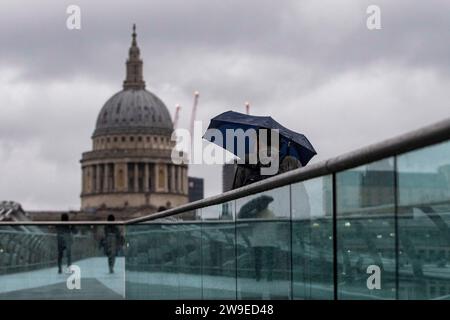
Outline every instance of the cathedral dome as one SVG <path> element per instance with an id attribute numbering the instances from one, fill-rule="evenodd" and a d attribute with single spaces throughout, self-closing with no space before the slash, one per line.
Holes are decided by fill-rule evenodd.
<path id="1" fill-rule="evenodd" d="M 123 220 L 155 212 L 161 207 L 169 207 L 182 205 L 188 202 L 189 181 L 187 164 L 173 162 L 172 153 L 175 143 L 171 139 L 174 128 L 170 113 L 162 100 L 146 89 L 143 74 L 143 63 L 137 43 L 135 26 L 133 26 L 132 41 L 126 62 L 126 74 L 122 89 L 110 97 L 99 111 L 92 139 L 92 150 L 83 153 L 81 161 L 82 175 L 81 208 L 87 212 L 95 212 L 97 219 L 104 219 L 113 212 L 117 218 Z"/>
<path id="2" fill-rule="evenodd" d="M 143 79 L 143 63 L 140 57 L 140 51 L 137 45 L 135 27 L 133 27 L 132 42 L 129 52 L 129 56 L 126 65 L 126 78 L 123 84 L 123 90 L 112 96 L 103 106 L 98 116 L 93 137 L 104 135 L 117 134 L 145 134 L 170 135 L 173 131 L 173 123 L 169 111 L 163 102 L 155 95 L 145 89 L 145 83 Z"/>
<path id="3" fill-rule="evenodd" d="M 105 103 L 98 116 L 95 130 L 93 136 L 116 134 L 148 134 L 171 135 L 173 129 L 173 125 L 169 111 L 163 102 L 154 94 L 144 89 L 124 89 L 114 95 Z"/>

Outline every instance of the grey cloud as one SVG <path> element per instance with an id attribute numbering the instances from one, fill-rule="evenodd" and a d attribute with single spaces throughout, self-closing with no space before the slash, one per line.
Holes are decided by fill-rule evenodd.
<path id="1" fill-rule="evenodd" d="M 121 87 L 125 72 L 125 61 L 130 43 L 131 23 L 136 22 L 138 26 L 138 40 L 144 60 L 145 78 L 149 89 L 162 98 L 172 113 L 176 102 L 183 105 L 180 126 L 188 127 L 193 90 L 201 90 L 198 118 L 206 125 L 211 117 L 228 109 L 243 111 L 245 101 L 250 100 L 254 114 L 269 114 L 289 127 L 307 134 L 320 152 L 313 162 L 398 134 L 449 116 L 447 108 L 450 79 L 448 34 L 450 3 L 437 0 L 422 2 L 378 0 L 320 1 L 315 0 L 257 1 L 182 0 L 164 1 L 77 1 L 82 11 L 82 31 L 70 31 L 65 28 L 66 8 L 72 1 L 45 1 L 34 3 L 22 1 L 1 1 L 0 8 L 0 167 L 0 175 L 8 178 L 8 185 L 0 182 L 0 196 L 24 202 L 28 207 L 56 209 L 79 205 L 80 170 L 78 161 L 82 152 L 88 150 L 97 114 L 104 102 Z M 189 173 L 207 178 L 206 187 L 208 195 L 220 192 L 220 167 L 191 166 Z M 378 4 L 382 11 L 382 31 L 367 31 L 365 10 L 369 4 Z M 25 164 L 32 171 L 21 181 L 14 181 L 14 177 L 20 175 Z M 7 72 L 18 73 L 13 77 L 7 77 Z"/>
<path id="2" fill-rule="evenodd" d="M 27 66 L 24 76 L 69 78 L 78 73 L 87 74 L 105 81 L 112 77 L 123 76 L 122 71 L 110 67 L 124 61 L 128 44 L 131 22 L 138 22 L 139 43 L 143 46 L 147 65 L 158 65 L 166 56 L 171 58 L 173 69 L 182 69 L 186 63 L 201 64 L 205 54 L 231 52 L 250 55 L 265 56 L 268 60 L 280 58 L 303 65 L 312 65 L 321 71 L 322 77 L 376 61 L 393 59 L 398 63 L 433 66 L 448 73 L 448 57 L 450 49 L 446 43 L 450 22 L 447 17 L 450 4 L 438 0 L 424 2 L 396 1 L 377 1 L 382 9 L 383 31 L 371 32 L 365 27 L 366 17 L 365 10 L 371 1 L 264 1 L 183 1 L 171 1 L 79 1 L 82 12 L 82 31 L 70 31 L 65 28 L 65 2 L 47 1 L 37 6 L 16 6 L 0 22 L 0 29 L 9 31 L 0 35 L 3 61 Z M 8 12 L 6 1 L 3 12 Z M 16 24 L 21 28 L 10 28 Z"/>

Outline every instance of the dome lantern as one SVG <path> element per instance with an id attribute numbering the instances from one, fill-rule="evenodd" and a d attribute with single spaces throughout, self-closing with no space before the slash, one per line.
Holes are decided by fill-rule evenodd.
<path id="1" fill-rule="evenodd" d="M 129 55 L 128 59 L 126 63 L 126 78 L 123 84 L 123 89 L 145 89 L 145 82 L 143 78 L 143 62 L 140 58 L 140 50 L 137 44 L 136 35 L 137 37 L 136 30 L 136 26 L 134 23 L 133 25 L 132 42 L 131 46 L 129 50 Z"/>

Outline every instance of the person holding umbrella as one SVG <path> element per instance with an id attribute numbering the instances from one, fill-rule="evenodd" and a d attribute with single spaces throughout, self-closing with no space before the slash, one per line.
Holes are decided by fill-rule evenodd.
<path id="1" fill-rule="evenodd" d="M 232 189 L 235 189 L 267 178 L 270 176 L 265 176 L 261 175 L 260 170 L 263 165 L 262 165 L 260 161 L 254 164 L 246 162 L 242 164 L 236 164 L 236 168 L 233 182 Z"/>
<path id="2" fill-rule="evenodd" d="M 231 111 L 227 111 L 213 118 L 203 138 L 218 145 L 239 157 L 241 160 L 236 169 L 233 189 L 241 187 L 261 180 L 270 177 L 261 173 L 268 164 L 264 164 L 260 156 L 265 153 L 273 159 L 275 155 L 279 165 L 275 174 L 280 174 L 306 165 L 313 156 L 317 154 L 310 142 L 304 135 L 293 131 L 283 126 L 269 116 L 254 116 Z M 248 143 L 256 146 L 252 151 L 248 144 L 241 148 L 237 147 L 234 143 L 236 136 L 232 136 L 234 142 L 229 144 L 229 130 L 235 133 L 248 130 L 254 130 L 258 132 L 258 136 Z M 209 129 L 218 131 L 222 133 L 223 139 L 216 139 L 207 133 Z M 269 131 L 266 140 L 262 139 L 259 134 L 262 130 Z M 251 152 L 256 153 L 257 157 L 256 163 L 250 163 Z M 278 141 L 271 141 L 272 131 L 277 131 Z M 238 154 L 238 150 L 246 150 L 245 156 Z M 277 154 L 270 154 L 275 150 Z M 244 139 L 241 143 L 246 143 Z"/>

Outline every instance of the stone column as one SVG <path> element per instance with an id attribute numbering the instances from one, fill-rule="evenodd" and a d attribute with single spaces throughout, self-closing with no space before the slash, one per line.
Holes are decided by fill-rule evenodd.
<path id="1" fill-rule="evenodd" d="M 107 163 L 102 165 L 104 166 L 104 168 L 103 172 L 104 176 L 104 179 L 103 192 L 108 192 L 110 191 L 109 182 L 109 164 Z"/>
<path id="2" fill-rule="evenodd" d="M 87 168 L 89 175 L 88 189 L 88 193 L 93 193 L 94 189 L 94 185 L 93 172 L 93 168 L 92 166 L 88 166 Z"/>
<path id="3" fill-rule="evenodd" d="M 145 163 L 144 166 L 144 190 L 145 192 L 149 192 L 150 191 L 149 180 L 149 172 L 150 174 L 149 167 L 149 163 Z"/>
<path id="4" fill-rule="evenodd" d="M 115 191 L 122 192 L 127 192 L 128 190 L 128 179 L 127 164 L 125 163 L 116 163 L 114 166 Z"/>
<path id="5" fill-rule="evenodd" d="M 153 166 L 154 183 L 154 191 L 158 191 L 159 182 L 158 173 L 158 164 L 155 163 Z"/>
<path id="6" fill-rule="evenodd" d="M 167 168 L 165 163 L 160 163 L 156 165 L 155 164 L 156 172 L 156 179 L 157 183 L 156 185 L 157 191 L 164 192 L 168 191 L 167 190 Z"/>
<path id="7" fill-rule="evenodd" d="M 174 178 L 174 186 L 173 190 L 176 194 L 178 191 L 178 166 L 176 165 L 173 166 Z"/>
<path id="8" fill-rule="evenodd" d="M 111 192 L 115 192 L 116 190 L 116 186 L 115 182 L 116 176 L 115 178 L 116 172 L 115 167 L 115 163 L 112 163 L 111 166 L 111 183 L 109 187 Z"/>
<path id="9" fill-rule="evenodd" d="M 170 165 L 171 175 L 171 182 L 172 190 L 169 190 L 169 192 L 176 192 L 177 186 L 176 188 L 175 181 L 176 181 L 175 177 L 176 171 L 175 172 L 176 166 L 172 165 Z"/>
<path id="10" fill-rule="evenodd" d="M 176 186 L 178 194 L 179 192 L 180 194 L 182 190 L 181 185 L 181 168 L 180 166 L 176 166 L 177 182 L 177 186 Z"/>
<path id="11" fill-rule="evenodd" d="M 138 178 L 139 178 L 138 167 L 138 163 L 134 163 L 134 191 L 137 192 L 139 191 Z"/>
<path id="12" fill-rule="evenodd" d="M 124 179 L 123 188 L 124 191 L 129 192 L 130 190 L 128 188 L 128 162 L 127 164 L 126 162 L 122 164 L 123 168 L 123 175 Z"/>
<path id="13" fill-rule="evenodd" d="M 95 188 L 95 192 L 98 193 L 100 192 L 100 164 L 99 166 L 98 164 L 94 166 L 96 172 L 95 177 L 96 175 L 95 183 L 96 181 Z"/>
<path id="14" fill-rule="evenodd" d="M 171 166 L 170 164 L 166 164 L 166 191 L 169 192 L 171 191 L 172 187 L 172 177 Z"/>
<path id="15" fill-rule="evenodd" d="M 183 182 L 184 184 L 183 177 L 183 170 L 182 166 L 180 166 L 178 167 L 179 175 L 179 193 L 182 193 L 183 191 Z"/>
<path id="16" fill-rule="evenodd" d="M 86 172 L 85 167 L 82 167 L 82 189 L 81 194 L 84 194 L 86 191 L 87 190 L 86 185 L 87 182 L 86 177 Z"/>
<path id="17" fill-rule="evenodd" d="M 183 184 L 184 194 L 188 194 L 188 181 L 187 172 L 187 168 L 183 168 Z"/>
<path id="18" fill-rule="evenodd" d="M 105 172 L 104 164 L 99 164 L 100 172 L 100 191 L 98 192 L 102 193 L 104 190 L 105 186 L 104 182 Z"/>

